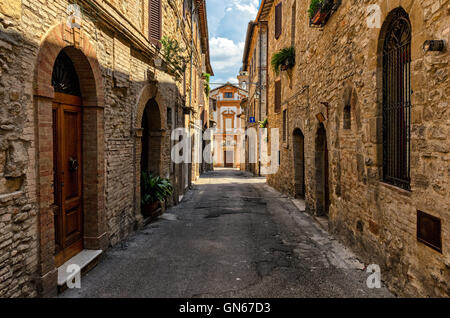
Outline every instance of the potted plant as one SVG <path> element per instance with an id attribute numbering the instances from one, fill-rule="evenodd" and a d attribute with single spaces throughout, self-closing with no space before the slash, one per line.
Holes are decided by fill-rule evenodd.
<path id="1" fill-rule="evenodd" d="M 154 218 L 158 216 L 161 210 L 160 206 L 165 200 L 173 194 L 173 187 L 169 180 L 162 178 L 158 176 L 154 176 L 150 171 L 143 171 L 141 175 L 141 208 L 142 214 L 146 217 Z"/>
<path id="2" fill-rule="evenodd" d="M 267 118 L 263 121 L 260 121 L 259 123 L 259 127 L 262 128 L 267 128 L 268 123 L 268 119 Z"/>
<path id="3" fill-rule="evenodd" d="M 186 106 L 182 106 L 183 112 L 186 115 L 188 115 L 192 113 L 193 115 L 195 112 L 195 111 L 193 107 Z"/>
<path id="4" fill-rule="evenodd" d="M 273 55 L 271 59 L 271 64 L 274 71 L 278 76 L 280 70 L 285 71 L 291 68 L 295 65 L 295 49 L 292 45 L 291 47 L 284 48 L 282 49 L 278 52 L 274 54 Z"/>
<path id="5" fill-rule="evenodd" d="M 181 78 L 181 74 L 185 73 L 186 66 L 188 59 L 184 55 L 184 51 L 176 39 L 172 39 L 165 36 L 160 40 L 162 47 L 162 55 L 166 63 L 171 66 L 172 69 L 168 69 L 169 73 L 179 80 Z"/>
<path id="6" fill-rule="evenodd" d="M 310 20 L 310 25 L 323 26 L 327 21 L 333 11 L 335 11 L 340 4 L 339 0 L 336 1 L 332 0 L 311 0 L 310 5 L 308 12 Z"/>
<path id="7" fill-rule="evenodd" d="M 210 86 L 210 79 L 211 75 L 208 73 L 203 73 L 203 77 L 206 83 L 205 88 L 205 93 L 207 97 L 208 98 L 209 98 L 209 94 L 211 89 Z"/>

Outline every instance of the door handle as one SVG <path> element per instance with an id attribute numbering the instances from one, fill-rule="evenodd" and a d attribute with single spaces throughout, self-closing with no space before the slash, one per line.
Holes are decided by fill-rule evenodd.
<path id="1" fill-rule="evenodd" d="M 71 172 L 75 172 L 78 169 L 79 165 L 78 161 L 75 159 L 71 157 L 69 159 L 69 169 Z"/>

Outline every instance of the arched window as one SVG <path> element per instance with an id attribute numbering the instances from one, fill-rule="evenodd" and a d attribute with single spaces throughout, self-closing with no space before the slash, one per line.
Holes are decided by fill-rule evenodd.
<path id="1" fill-rule="evenodd" d="M 348 103 L 344 108 L 343 129 L 351 129 L 351 107 Z"/>
<path id="2" fill-rule="evenodd" d="M 407 14 L 403 9 L 399 8 L 392 12 L 386 30 L 383 49 L 383 164 L 383 177 L 384 181 L 399 187 L 410 190 L 410 128 L 411 94 L 410 69 L 411 59 L 411 25 Z"/>
<path id="3" fill-rule="evenodd" d="M 76 96 L 81 96 L 81 93 L 78 76 L 72 61 L 68 55 L 62 50 L 57 57 L 54 66 L 52 76 L 52 85 L 55 91 L 59 93 L 63 93 Z"/>

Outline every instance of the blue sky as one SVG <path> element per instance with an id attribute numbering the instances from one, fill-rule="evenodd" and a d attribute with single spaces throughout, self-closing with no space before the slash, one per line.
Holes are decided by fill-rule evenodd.
<path id="1" fill-rule="evenodd" d="M 207 8 L 210 48 L 211 62 L 215 75 L 210 82 L 214 83 L 237 82 L 236 77 L 242 64 L 242 58 L 248 21 L 255 19 L 260 2 L 260 0 L 206 0 Z"/>

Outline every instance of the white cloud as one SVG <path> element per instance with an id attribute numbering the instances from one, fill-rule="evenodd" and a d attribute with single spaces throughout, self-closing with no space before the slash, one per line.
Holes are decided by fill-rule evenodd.
<path id="1" fill-rule="evenodd" d="M 237 82 L 236 78 L 242 65 L 242 59 L 245 37 L 249 20 L 255 20 L 260 2 L 260 0 L 208 0 L 207 5 L 210 35 L 210 42 L 211 62 L 215 75 L 213 82 L 222 83 L 228 81 Z"/>
<path id="2" fill-rule="evenodd" d="M 259 4 L 259 0 L 252 0 L 246 3 L 246 1 L 243 1 L 235 0 L 234 3 L 235 8 L 240 11 L 245 12 L 251 15 L 252 16 L 256 16 L 256 15 L 258 11 Z"/>
<path id="3" fill-rule="evenodd" d="M 240 42 L 236 44 L 231 40 L 226 38 L 218 37 L 210 39 L 210 48 L 212 60 L 213 68 L 216 71 L 224 70 L 238 66 L 237 67 L 241 64 L 244 46 L 244 42 Z"/>

